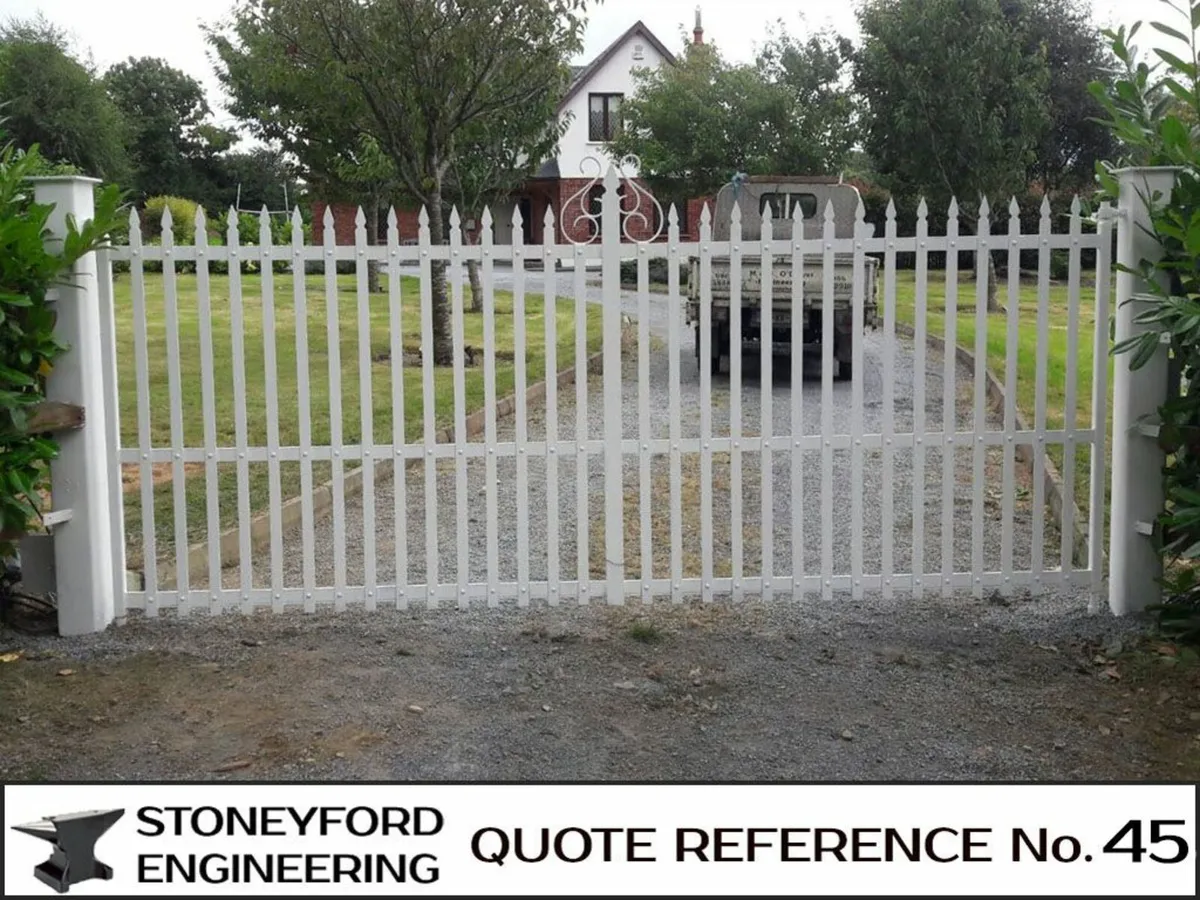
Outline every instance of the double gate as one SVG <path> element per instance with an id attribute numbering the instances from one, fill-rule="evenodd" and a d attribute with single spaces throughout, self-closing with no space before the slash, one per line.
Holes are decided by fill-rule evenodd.
<path id="1" fill-rule="evenodd" d="M 1085 222 L 1076 203 L 1064 229 L 1055 230 L 1047 204 L 1035 233 L 1022 233 L 1018 209 L 961 224 L 954 204 L 944 234 L 931 236 L 923 203 L 912 234 L 901 236 L 891 208 L 882 229 L 869 228 L 860 206 L 853 238 L 835 238 L 830 217 L 820 238 L 774 239 L 768 219 L 761 240 L 742 240 L 735 220 L 729 241 L 714 241 L 707 210 L 696 241 L 683 241 L 674 209 L 652 240 L 636 241 L 611 167 L 592 240 L 572 244 L 547 214 L 544 244 L 525 246 L 516 212 L 511 246 L 494 243 L 489 213 L 477 241 L 466 241 L 456 215 L 446 243 L 434 243 L 424 214 L 417 244 L 402 243 L 393 212 L 385 244 L 370 243 L 361 211 L 354 246 L 338 246 L 328 211 L 321 243 L 307 243 L 298 212 L 284 243 L 264 211 L 257 244 L 243 245 L 236 214 L 219 230 L 197 216 L 194 243 L 176 245 L 168 217 L 159 242 L 143 241 L 134 216 L 129 241 L 100 255 L 117 274 L 100 300 L 113 316 L 120 400 L 119 459 L 126 540 L 114 548 L 114 565 L 142 573 L 117 603 L 146 613 L 366 606 L 543 604 L 790 596 L 795 602 L 840 593 L 984 594 L 1081 588 L 1099 597 L 1104 566 L 1112 218 Z M 728 376 L 695 364 L 709 355 L 709 332 L 686 327 L 681 267 L 699 258 L 701 318 L 710 321 L 713 257 L 729 257 L 735 285 L 743 260 L 760 261 L 767 293 L 774 266 L 821 266 L 823 345 L 817 356 L 772 357 L 769 347 L 732 354 Z M 853 258 L 854 378 L 838 382 L 832 354 L 834 259 Z M 453 362 L 435 360 L 434 278 L 445 267 Z M 863 299 L 867 256 L 880 258 L 879 324 L 867 328 Z M 1000 312 L 988 310 L 988 267 L 974 271 L 978 252 L 994 254 Z M 469 266 L 479 265 L 483 309 L 470 309 Z M 635 259 L 636 285 L 622 285 L 622 260 Z M 666 260 L 666 284 L 651 283 L 652 260 Z M 383 292 L 368 290 L 371 265 L 381 268 Z M 740 346 L 741 311 L 734 303 L 730 331 Z M 793 303 L 802 303 L 803 277 L 793 278 Z"/>

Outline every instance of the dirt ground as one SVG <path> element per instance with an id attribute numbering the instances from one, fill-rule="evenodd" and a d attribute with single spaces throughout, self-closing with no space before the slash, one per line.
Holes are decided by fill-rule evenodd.
<path id="1" fill-rule="evenodd" d="M 834 598 L 840 609 L 761 603 L 607 608 L 387 612 L 221 618 L 215 621 L 139 620 L 86 639 L 37 638 L 0 632 L 0 773 L 4 780 L 179 779 L 583 780 L 1200 779 L 1200 664 L 1195 653 L 1145 636 L 1146 624 L 1045 610 L 1031 601 L 898 600 Z"/>

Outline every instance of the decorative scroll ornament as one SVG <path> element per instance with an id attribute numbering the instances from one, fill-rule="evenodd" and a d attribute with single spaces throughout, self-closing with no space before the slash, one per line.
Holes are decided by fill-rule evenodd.
<path id="1" fill-rule="evenodd" d="M 624 192 L 617 196 L 621 201 L 618 211 L 622 237 L 627 241 L 638 244 L 652 243 L 662 235 L 666 219 L 662 206 L 652 194 L 628 173 L 640 170 L 640 159 L 631 153 L 613 164 Z M 581 166 L 589 182 L 568 199 L 564 207 L 564 224 L 568 216 L 573 216 L 570 229 L 564 229 L 566 241 L 578 246 L 595 243 L 601 236 L 602 210 L 592 208 L 591 193 L 599 185 L 603 185 L 605 175 L 602 161 L 593 155 L 583 158 Z M 631 223 L 636 223 L 644 233 L 654 229 L 648 237 L 636 238 L 631 230 Z M 589 236 L 579 241 L 573 236 L 582 230 Z M 587 223 L 586 229 L 579 229 L 580 223 Z M 629 203 L 632 199 L 632 209 L 625 208 Z"/>

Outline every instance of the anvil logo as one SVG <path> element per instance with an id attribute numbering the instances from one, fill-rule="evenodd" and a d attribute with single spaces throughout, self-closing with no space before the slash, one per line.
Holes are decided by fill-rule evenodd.
<path id="1" fill-rule="evenodd" d="M 125 814 L 122 808 L 49 816 L 42 820 L 24 825 L 13 826 L 14 830 L 48 841 L 54 845 L 50 859 L 34 867 L 34 876 L 59 893 L 66 893 L 71 885 L 95 878 L 110 880 L 113 876 L 112 868 L 96 859 L 94 855 L 95 843 Z"/>

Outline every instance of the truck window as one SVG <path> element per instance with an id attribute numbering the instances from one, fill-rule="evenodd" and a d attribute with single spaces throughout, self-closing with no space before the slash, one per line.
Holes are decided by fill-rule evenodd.
<path id="1" fill-rule="evenodd" d="M 770 206 L 773 219 L 777 220 L 792 217 L 798 205 L 802 215 L 806 219 L 813 219 L 817 214 L 818 199 L 815 194 L 807 193 L 771 193 L 762 195 L 760 202 L 760 216 Z"/>

